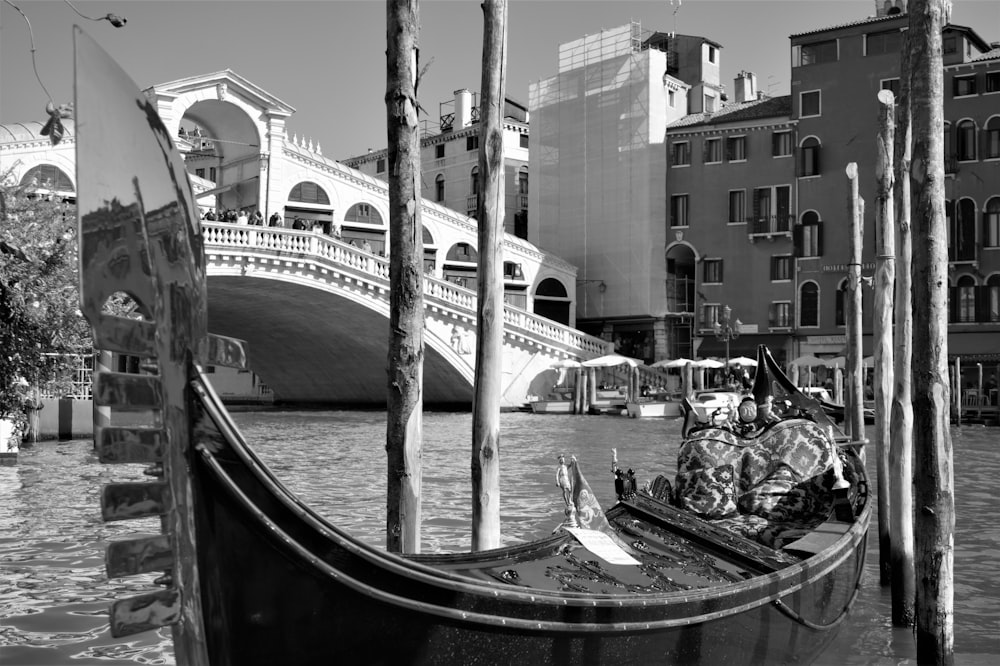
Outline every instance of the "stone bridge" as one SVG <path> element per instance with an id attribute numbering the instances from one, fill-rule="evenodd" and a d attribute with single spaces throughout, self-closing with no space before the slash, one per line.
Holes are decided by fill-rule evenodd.
<path id="1" fill-rule="evenodd" d="M 390 290 L 388 260 L 318 232 L 203 222 L 208 282 L 210 331 L 247 340 L 252 368 L 281 402 L 356 405 L 385 405 Z M 430 405 L 471 405 L 475 367 L 476 291 L 430 275 L 424 275 L 425 322 L 424 403 Z M 559 376 L 551 366 L 560 359 L 585 360 L 611 352 L 612 344 L 509 304 L 504 312 L 503 375 L 503 407 L 516 407 L 526 402 L 529 395 L 546 395 Z"/>

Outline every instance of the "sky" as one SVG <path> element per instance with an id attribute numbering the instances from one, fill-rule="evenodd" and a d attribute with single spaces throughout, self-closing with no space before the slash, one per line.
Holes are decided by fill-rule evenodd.
<path id="1" fill-rule="evenodd" d="M 74 1 L 73 6 L 86 16 L 122 15 L 128 20 L 124 29 L 83 19 L 67 3 L 57 0 L 10 0 L 21 8 L 33 28 L 38 74 L 56 103 L 73 101 L 72 25 L 78 24 L 113 56 L 141 88 L 229 68 L 297 110 L 288 122 L 288 135 L 306 136 L 321 144 L 325 157 L 343 159 L 386 147 L 385 96 L 385 0 L 240 0 L 190 1 L 186 0 Z M 703 36 L 721 44 L 722 81 L 731 89 L 735 74 L 743 69 L 757 74 L 759 89 L 776 96 L 789 93 L 790 35 L 862 19 L 875 13 L 875 0 L 681 0 L 682 4 L 668 0 L 509 0 L 506 95 L 527 105 L 529 84 L 556 74 L 558 45 L 636 20 L 645 29 Z M 417 94 L 427 119 L 437 122 L 442 102 L 451 101 L 455 89 L 479 90 L 483 24 L 480 0 L 424 0 L 420 1 L 420 59 L 427 69 Z M 17 10 L 0 0 L 0 124 L 45 119 L 46 95 L 34 76 L 27 25 Z M 988 42 L 1000 41 L 1000 0 L 953 0 L 952 22 L 973 28 Z"/>

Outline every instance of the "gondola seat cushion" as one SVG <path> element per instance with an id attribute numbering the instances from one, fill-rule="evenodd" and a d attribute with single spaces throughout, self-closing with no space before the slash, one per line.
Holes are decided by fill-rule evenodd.
<path id="1" fill-rule="evenodd" d="M 737 511 L 736 473 L 733 464 L 725 464 L 678 473 L 676 488 L 677 503 L 682 508 L 709 519 L 717 519 L 735 515 Z"/>

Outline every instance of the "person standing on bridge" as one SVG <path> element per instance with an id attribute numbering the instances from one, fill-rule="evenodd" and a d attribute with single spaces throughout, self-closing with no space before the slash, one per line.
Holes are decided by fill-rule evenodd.
<path id="1" fill-rule="evenodd" d="M 276 227 L 283 226 L 281 218 L 278 212 L 274 212 L 269 219 L 269 227 Z"/>

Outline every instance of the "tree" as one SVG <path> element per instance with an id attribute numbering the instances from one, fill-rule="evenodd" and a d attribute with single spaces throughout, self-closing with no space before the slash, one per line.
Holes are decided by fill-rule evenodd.
<path id="1" fill-rule="evenodd" d="M 1 178 L 0 191 L 0 351 L 0 417 L 23 424 L 25 407 L 35 398 L 33 389 L 67 377 L 74 362 L 70 354 L 90 353 L 92 332 L 78 309 L 76 206 L 27 187 L 7 184 L 8 173 Z"/>

